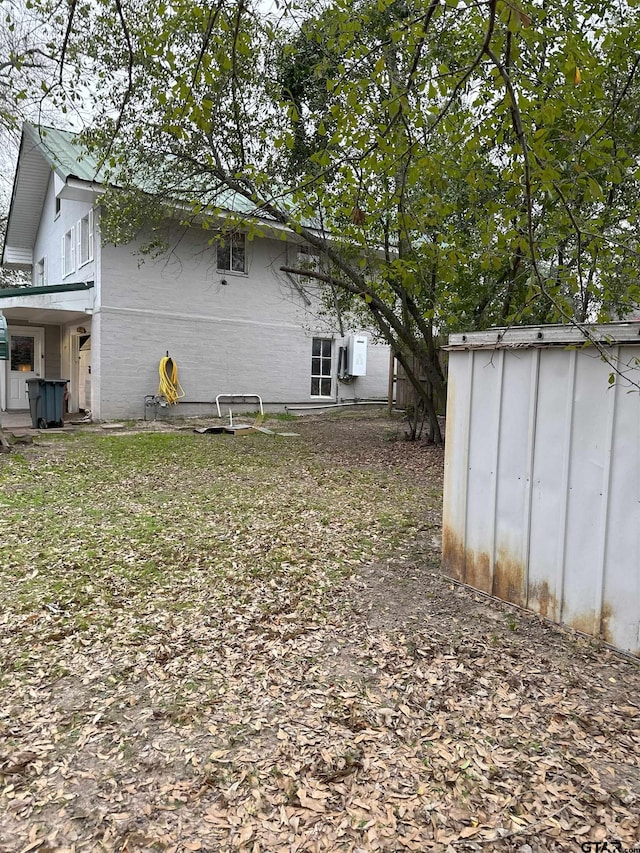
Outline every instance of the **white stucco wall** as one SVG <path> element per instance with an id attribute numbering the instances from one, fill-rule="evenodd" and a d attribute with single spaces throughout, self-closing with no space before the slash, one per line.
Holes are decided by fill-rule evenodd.
<path id="1" fill-rule="evenodd" d="M 128 247 L 103 246 L 101 250 L 101 301 L 94 314 L 92 332 L 93 411 L 96 418 L 105 420 L 142 416 L 144 395 L 156 393 L 158 386 L 158 363 L 167 351 L 177 363 L 186 401 L 213 401 L 219 393 L 259 393 L 266 404 L 318 403 L 328 399 L 311 396 L 311 349 L 313 337 L 334 338 L 332 399 L 385 398 L 387 393 L 389 359 L 387 346 L 369 344 L 367 375 L 343 384 L 336 381 L 338 346 L 344 343 L 338 330 L 317 318 L 279 267 L 286 262 L 286 242 L 261 237 L 247 243 L 247 275 L 216 271 L 215 250 L 207 244 L 212 234 L 193 229 L 173 237 L 171 251 L 159 259 L 141 259 Z M 211 412 L 211 407 L 183 405 L 180 413 Z"/>

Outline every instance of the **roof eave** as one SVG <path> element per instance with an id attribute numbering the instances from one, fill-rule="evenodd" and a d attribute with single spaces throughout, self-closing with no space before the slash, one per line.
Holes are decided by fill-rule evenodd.
<path id="1" fill-rule="evenodd" d="M 11 199 L 7 219 L 7 225 L 5 231 L 5 235 L 3 243 L 2 254 L 0 260 L 0 265 L 4 266 L 6 263 L 5 256 L 7 248 L 7 242 L 10 222 L 15 205 L 17 190 L 18 176 L 19 172 L 18 165 L 16 165 L 13 181 Z M 22 129 L 18 158 L 18 164 L 19 164 L 24 142 L 27 125 L 25 124 Z"/>
<path id="2" fill-rule="evenodd" d="M 78 201 L 95 200 L 107 190 L 103 184 L 95 181 L 89 181 L 73 176 L 68 176 L 64 181 L 64 186 L 57 195 L 61 198 Z"/>

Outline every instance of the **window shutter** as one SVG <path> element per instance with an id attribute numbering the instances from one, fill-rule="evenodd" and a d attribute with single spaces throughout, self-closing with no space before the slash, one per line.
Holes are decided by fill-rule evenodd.
<path id="1" fill-rule="evenodd" d="M 91 261 L 93 260 L 94 241 L 94 224 L 93 209 L 90 209 L 88 216 L 88 260 Z"/>
<path id="2" fill-rule="evenodd" d="M 75 235 L 73 226 L 70 230 L 71 242 L 71 259 L 70 257 L 71 271 L 75 271 L 76 266 L 75 259 Z"/>
<path id="3" fill-rule="evenodd" d="M 76 228 L 76 241 L 77 247 L 76 254 L 78 262 L 79 267 L 83 260 L 82 253 L 82 247 L 81 243 L 82 239 L 82 233 L 81 220 L 78 220 Z"/>
<path id="4" fill-rule="evenodd" d="M 61 269 L 63 279 L 67 273 L 65 262 L 65 235 L 63 235 L 61 242 Z"/>

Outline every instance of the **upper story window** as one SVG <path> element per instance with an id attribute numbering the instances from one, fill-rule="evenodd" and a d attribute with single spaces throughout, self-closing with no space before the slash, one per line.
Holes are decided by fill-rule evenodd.
<path id="1" fill-rule="evenodd" d="M 79 267 L 94 259 L 93 258 L 93 209 L 87 215 L 78 221 L 77 228 L 78 250 L 78 265 Z"/>
<path id="2" fill-rule="evenodd" d="M 34 286 L 39 287 L 46 285 L 46 260 L 44 256 L 37 263 L 35 267 Z"/>
<path id="3" fill-rule="evenodd" d="M 224 271 L 246 273 L 246 255 L 245 234 L 231 234 L 223 237 L 217 245 L 217 270 Z"/>
<path id="4" fill-rule="evenodd" d="M 75 228 L 73 227 L 66 232 L 62 238 L 62 277 L 64 277 L 75 271 Z"/>
<path id="5" fill-rule="evenodd" d="M 58 196 L 55 199 L 55 211 L 54 218 L 58 216 L 60 214 L 61 208 L 61 200 Z"/>

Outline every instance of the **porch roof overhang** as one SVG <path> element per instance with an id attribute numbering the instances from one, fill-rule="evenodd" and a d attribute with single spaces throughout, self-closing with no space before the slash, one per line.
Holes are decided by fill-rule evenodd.
<path id="1" fill-rule="evenodd" d="M 0 291 L 0 311 L 9 321 L 36 324 L 53 324 L 58 325 L 86 318 L 93 313 L 94 301 L 94 282 L 79 282 L 41 287 L 16 288 Z"/>

